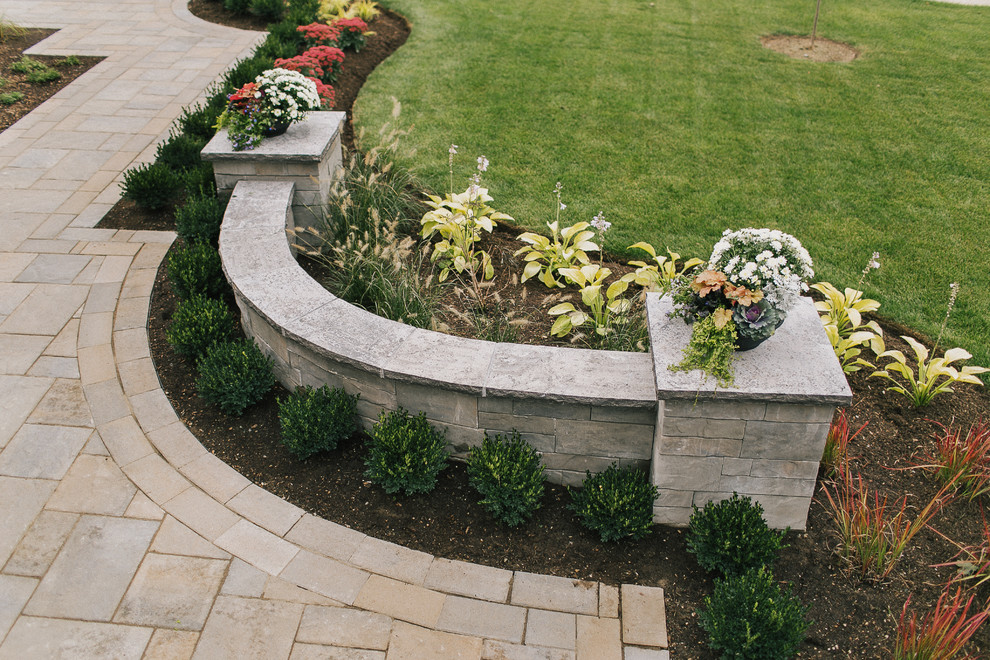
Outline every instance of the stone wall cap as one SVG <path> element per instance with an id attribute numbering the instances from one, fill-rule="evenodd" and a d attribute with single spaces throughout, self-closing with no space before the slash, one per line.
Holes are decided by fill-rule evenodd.
<path id="1" fill-rule="evenodd" d="M 284 135 L 264 139 L 255 149 L 239 151 L 234 150 L 226 129 L 219 130 L 201 152 L 201 157 L 204 161 L 213 162 L 223 160 L 261 161 L 282 162 L 319 162 L 324 159 L 342 128 L 347 113 L 334 111 L 310 111 L 303 120 L 293 123 Z"/>
<path id="2" fill-rule="evenodd" d="M 684 372 L 670 371 L 668 367 L 681 361 L 691 333 L 691 327 L 679 318 L 667 318 L 673 306 L 669 298 L 654 293 L 647 296 L 647 311 L 658 399 L 740 400 L 791 403 L 809 403 L 845 406 L 851 404 L 852 394 L 845 376 L 829 342 L 810 298 L 802 297 L 789 313 L 785 322 L 770 339 L 754 349 L 736 353 L 733 363 L 735 387 L 719 388 L 714 380 L 699 370 Z"/>

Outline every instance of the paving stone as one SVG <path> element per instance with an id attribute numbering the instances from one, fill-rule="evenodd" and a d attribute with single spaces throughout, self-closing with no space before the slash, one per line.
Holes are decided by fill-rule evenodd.
<path id="1" fill-rule="evenodd" d="M 663 588 L 624 584 L 621 587 L 622 617 L 622 639 L 625 644 L 666 648 L 668 644 L 666 626 L 664 594 Z"/>
<path id="2" fill-rule="evenodd" d="M 132 481 L 154 501 L 160 502 L 168 501 L 191 486 L 187 480 L 158 454 L 150 454 L 127 465 L 122 469 Z"/>
<path id="3" fill-rule="evenodd" d="M 306 606 L 296 638 L 300 642 L 316 644 L 377 650 L 387 650 L 392 627 L 392 619 L 384 615 L 337 607 Z"/>
<path id="4" fill-rule="evenodd" d="M 140 394 L 162 388 L 151 358 L 142 358 L 131 362 L 118 363 L 117 367 L 124 393 L 129 396 Z M 173 411 L 172 417 L 176 416 Z"/>
<path id="5" fill-rule="evenodd" d="M 598 660 L 622 660 L 622 649 L 620 623 L 618 619 L 607 619 L 585 616 L 577 616 L 577 646 L 576 650 L 578 658 L 594 658 Z"/>
<path id="6" fill-rule="evenodd" d="M 576 660 L 574 651 L 510 644 L 495 640 L 485 640 L 481 656 L 482 660 Z"/>
<path id="7" fill-rule="evenodd" d="M 121 283 L 101 283 L 92 285 L 83 310 L 86 314 L 107 313 L 113 313 L 117 306 L 121 288 Z"/>
<path id="8" fill-rule="evenodd" d="M 2 641 L 18 617 L 23 607 L 31 596 L 38 583 L 37 579 L 12 575 L 0 575 L 0 643 Z"/>
<path id="9" fill-rule="evenodd" d="M 109 621 L 126 590 L 145 553 L 158 526 L 157 522 L 120 518 L 82 516 L 23 612 L 28 615 L 83 619 L 93 621 Z"/>
<path id="10" fill-rule="evenodd" d="M 119 383 L 114 377 L 105 381 L 89 384 L 84 384 L 84 389 L 94 423 L 99 426 L 124 418 L 134 420 L 130 415 L 130 408 Z M 87 349 L 80 349 L 81 352 Z"/>
<path id="11" fill-rule="evenodd" d="M 17 621 L 0 648 L 0 660 L 23 660 L 29 658 L 42 658 L 56 660 L 104 660 L 108 658 L 135 659 L 140 658 L 153 632 L 151 628 L 92 622 L 22 616 Z"/>
<path id="12" fill-rule="evenodd" d="M 99 345 L 107 342 L 111 337 L 113 330 L 113 311 L 108 312 L 92 313 L 83 314 L 81 318 L 77 343 L 77 348 L 82 348 Z"/>
<path id="13" fill-rule="evenodd" d="M 84 386 L 103 382 L 116 378 L 116 369 L 111 345 L 108 343 L 95 346 L 79 348 L 77 354 L 80 372 L 80 378 Z"/>
<path id="14" fill-rule="evenodd" d="M 555 648 L 574 650 L 576 643 L 576 615 L 568 613 L 534 609 L 530 609 L 526 626 L 526 645 L 557 647 Z"/>
<path id="15" fill-rule="evenodd" d="M 270 660 L 289 657 L 294 636 L 302 616 L 303 606 L 295 603 L 249 599 L 222 595 L 218 597 L 201 634 L 194 657 L 209 660 L 228 658 Z"/>
<path id="16" fill-rule="evenodd" d="M 56 336 L 86 299 L 89 289 L 84 286 L 75 286 L 43 284 L 36 287 L 26 299 L 0 325 L 0 333 Z"/>
<path id="17" fill-rule="evenodd" d="M 230 555 L 194 532 L 186 526 L 171 516 L 165 516 L 151 546 L 151 551 L 163 554 L 183 555 L 219 559 L 229 559 Z"/>
<path id="18" fill-rule="evenodd" d="M 548 610 L 585 614 L 598 615 L 598 583 L 559 577 L 535 574 L 517 571 L 514 577 L 510 602 L 514 604 Z"/>
<path id="19" fill-rule="evenodd" d="M 227 576 L 221 589 L 221 593 L 226 595 L 250 597 L 261 597 L 267 584 L 268 574 L 235 557 L 230 562 Z"/>
<path id="20" fill-rule="evenodd" d="M 217 546 L 272 575 L 278 575 L 289 563 L 299 551 L 297 547 L 266 530 L 246 520 L 241 519 L 215 540 Z"/>
<path id="21" fill-rule="evenodd" d="M 93 419 L 83 389 L 79 380 L 73 379 L 57 379 L 30 416 L 27 421 L 34 424 L 60 425 L 93 428 Z"/>
<path id="22" fill-rule="evenodd" d="M 619 615 L 619 588 L 610 585 L 600 584 L 599 593 L 599 616 L 607 618 L 617 618 Z"/>
<path id="23" fill-rule="evenodd" d="M 35 335 L 0 334 L 0 373 L 14 375 L 24 375 L 38 359 L 51 340 L 51 336 Z"/>
<path id="24" fill-rule="evenodd" d="M 211 541 L 215 542 L 217 538 L 241 520 L 238 516 L 197 488 L 192 487 L 161 505 L 167 512 L 189 527 L 198 534 Z"/>
<path id="25" fill-rule="evenodd" d="M 664 649 L 644 648 L 640 647 L 626 646 L 624 649 L 624 660 L 670 660 L 669 651 Z"/>
<path id="26" fill-rule="evenodd" d="M 255 523 L 279 536 L 284 536 L 302 516 L 304 511 L 298 507 L 253 484 L 241 491 L 226 503 L 229 508 Z"/>
<path id="27" fill-rule="evenodd" d="M 386 653 L 382 651 L 367 650 L 297 643 L 293 645 L 290 660 L 386 660 Z"/>
<path id="28" fill-rule="evenodd" d="M 42 378 L 0 375 L 0 448 L 4 447 L 14 435 L 47 392 L 54 380 L 48 378 Z"/>
<path id="29" fill-rule="evenodd" d="M 526 627 L 526 609 L 519 607 L 469 598 L 448 595 L 436 625 L 437 629 L 463 634 L 518 643 L 523 642 L 523 634 Z"/>
<path id="30" fill-rule="evenodd" d="M 156 504 L 143 493 L 139 489 L 123 514 L 127 517 L 152 520 L 162 520 L 165 515 L 164 510 Z"/>
<path id="31" fill-rule="evenodd" d="M 465 562 L 440 558 L 435 558 L 431 565 L 424 584 L 428 588 L 454 594 L 496 602 L 503 602 L 507 601 L 512 575 L 511 571 Z"/>
<path id="32" fill-rule="evenodd" d="M 149 553 L 145 557 L 124 597 L 114 618 L 115 622 L 188 630 L 200 630 L 205 623 L 214 599 L 223 581 L 227 566 L 227 561 L 205 558 Z"/>
<path id="33" fill-rule="evenodd" d="M 109 457 L 94 455 L 80 454 L 58 486 L 45 508 L 61 511 L 119 516 L 124 513 L 135 495 L 136 488 Z"/>
<path id="34" fill-rule="evenodd" d="M 146 328 L 141 328 L 113 331 L 113 343 L 117 362 L 125 362 L 150 356 Z"/>
<path id="35" fill-rule="evenodd" d="M 355 607 L 385 614 L 394 618 L 429 627 L 435 626 L 443 607 L 446 596 L 436 592 L 378 575 L 372 574 L 369 578 L 353 603 Z"/>
<path id="36" fill-rule="evenodd" d="M 308 549 L 320 555 L 346 561 L 352 556 L 365 537 L 363 533 L 310 514 L 304 514 L 286 535 L 285 539 Z"/>
<path id="37" fill-rule="evenodd" d="M 110 454 L 103 442 L 98 432 L 94 432 L 90 437 L 83 449 L 82 453 L 109 457 Z"/>
<path id="38" fill-rule="evenodd" d="M 0 251 L 5 252 L 0 260 L 0 282 L 8 283 L 13 282 L 16 277 L 35 259 L 34 255 L 28 254 L 21 254 L 9 252 L 0 243 Z M 18 218 L 12 215 L 6 216 L 12 223 L 16 223 Z M 6 298 L 7 293 L 13 289 L 4 289 L 5 295 L 0 300 Z M 13 308 L 4 310 L 2 313 L 9 313 Z"/>
<path id="39" fill-rule="evenodd" d="M 192 461 L 208 453 L 199 441 L 180 420 L 149 433 L 148 438 L 160 454 L 174 467 L 181 468 Z"/>
<path id="40" fill-rule="evenodd" d="M 339 607 L 345 604 L 336 601 L 277 577 L 269 576 L 266 582 L 262 597 L 271 600 L 281 600 L 307 605 L 334 606 Z"/>
<path id="41" fill-rule="evenodd" d="M 10 283 L 0 279 L 0 315 L 7 315 L 14 311 L 17 307 L 30 293 L 34 288 L 34 284 L 18 283 Z M 3 265 L 0 265 L 0 277 L 4 271 Z M 3 254 L 5 260 L 10 254 Z"/>
<path id="42" fill-rule="evenodd" d="M 79 379 L 79 374 L 78 364 L 75 358 L 48 356 L 43 355 L 37 359 L 27 373 L 30 376 L 60 378 Z"/>
<path id="43" fill-rule="evenodd" d="M 24 424 L 0 454 L 0 474 L 27 478 L 60 479 L 64 476 L 93 431 L 88 428 Z"/>
<path id="44" fill-rule="evenodd" d="M 367 583 L 370 574 L 352 566 L 301 549 L 280 575 L 281 578 L 341 603 L 353 604 Z"/>
<path id="45" fill-rule="evenodd" d="M 21 538 L 39 514 L 57 485 L 54 481 L 34 479 L 23 479 L 0 476 L 0 567 L 7 562 Z"/>
<path id="46" fill-rule="evenodd" d="M 92 260 L 91 256 L 79 255 L 39 254 L 34 259 L 17 277 L 14 281 L 21 282 L 57 284 L 71 284 L 75 278 Z"/>
<path id="47" fill-rule="evenodd" d="M 44 355 L 58 357 L 76 358 L 77 354 L 77 344 L 78 329 L 80 323 L 78 319 L 72 319 L 62 328 L 44 351 Z"/>
<path id="48" fill-rule="evenodd" d="M 187 660 L 192 657 L 199 638 L 199 632 L 165 629 L 156 629 L 141 660 Z"/>
<path id="49" fill-rule="evenodd" d="M 209 452 L 206 452 L 198 458 L 182 466 L 180 471 L 200 488 L 220 502 L 225 502 L 229 500 L 242 490 L 252 484 L 249 480 L 225 463 Z"/>
<path id="50" fill-rule="evenodd" d="M 433 556 L 423 552 L 414 550 L 392 543 L 371 537 L 365 537 L 350 559 L 351 564 L 378 574 L 390 577 L 412 584 L 423 584 L 433 560 Z"/>
<path id="51" fill-rule="evenodd" d="M 123 467 L 154 452 L 154 450 L 133 418 L 129 415 L 99 426 L 98 431 L 103 442 L 119 466 Z"/>
<path id="52" fill-rule="evenodd" d="M 71 532 L 80 515 L 48 510 L 42 510 L 22 538 L 4 568 L 5 573 L 22 576 L 41 577 L 47 570 Z"/>
<path id="53" fill-rule="evenodd" d="M 481 638 L 469 637 L 431 630 L 399 621 L 394 624 L 387 657 L 391 660 L 436 660 L 440 658 L 447 660 L 476 660 L 481 656 L 482 642 Z"/>
<path id="54" fill-rule="evenodd" d="M 166 426 L 175 422 L 177 418 L 176 414 L 164 392 L 158 388 L 128 397 L 134 414 L 138 420 L 143 430 L 148 433 Z"/>

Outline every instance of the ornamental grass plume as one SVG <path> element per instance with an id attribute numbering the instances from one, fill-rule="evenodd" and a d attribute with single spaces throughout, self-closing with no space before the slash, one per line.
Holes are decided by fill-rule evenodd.
<path id="1" fill-rule="evenodd" d="M 990 615 L 990 611 L 986 608 L 971 615 L 969 613 L 974 599 L 972 595 L 964 601 L 961 587 L 957 587 L 954 595 L 948 584 L 940 596 L 934 609 L 925 614 L 919 623 L 917 612 L 912 612 L 909 619 L 907 615 L 912 598 L 907 599 L 902 610 L 893 655 L 894 660 L 959 660 L 976 659 L 972 654 L 961 655 L 965 646 Z"/>

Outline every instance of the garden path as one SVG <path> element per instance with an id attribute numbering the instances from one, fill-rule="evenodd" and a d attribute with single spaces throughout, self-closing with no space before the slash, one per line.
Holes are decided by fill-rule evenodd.
<path id="1" fill-rule="evenodd" d="M 198 99 L 218 75 L 251 49 L 261 35 L 208 24 L 190 15 L 183 0 L 0 0 L 0 13 L 22 26 L 62 28 L 30 51 L 39 55 L 105 55 L 106 59 L 0 135 L 0 627 L 0 658 L 260 658 L 439 659 L 468 658 L 638 660 L 668 658 L 662 590 L 629 586 L 617 587 L 449 561 L 382 541 L 310 515 L 253 484 L 207 452 L 176 417 L 156 378 L 145 327 L 155 274 L 175 235 L 170 232 L 136 232 L 94 228 L 118 198 L 122 171 L 150 159 L 182 107 Z"/>

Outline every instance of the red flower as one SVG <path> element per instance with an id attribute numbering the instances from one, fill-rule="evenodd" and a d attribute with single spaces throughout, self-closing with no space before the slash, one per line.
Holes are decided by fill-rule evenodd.
<path id="1" fill-rule="evenodd" d="M 323 45 L 328 46 L 336 43 L 340 32 L 338 28 L 330 25 L 315 22 L 305 26 L 298 26 L 296 30 L 302 34 L 308 45 Z"/>

